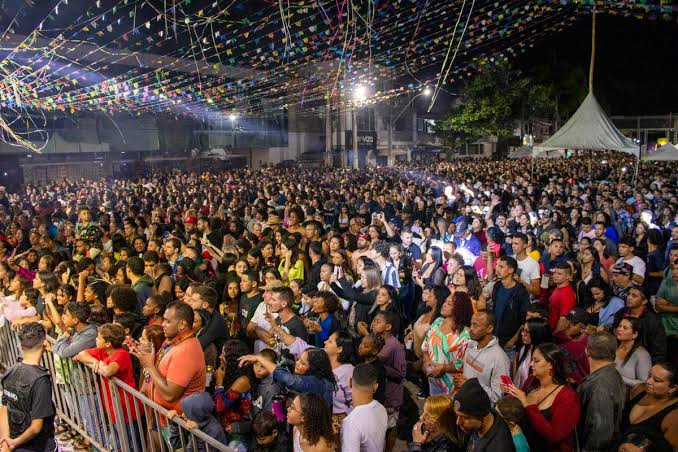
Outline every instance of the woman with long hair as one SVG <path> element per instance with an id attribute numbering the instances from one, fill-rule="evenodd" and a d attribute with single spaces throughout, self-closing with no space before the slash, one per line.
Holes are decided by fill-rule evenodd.
<path id="1" fill-rule="evenodd" d="M 220 366 L 214 373 L 215 392 L 214 397 L 214 411 L 218 420 L 233 440 L 246 445 L 248 440 L 243 436 L 233 434 L 230 429 L 232 423 L 241 421 L 249 416 L 252 399 L 251 391 L 255 381 L 254 373 L 251 364 L 239 365 L 240 359 L 248 354 L 249 348 L 244 342 L 232 339 L 225 343 L 220 357 Z"/>
<path id="2" fill-rule="evenodd" d="M 450 288 L 451 291 L 454 286 L 453 281 L 455 275 L 459 269 L 465 265 L 464 258 L 460 255 L 456 253 L 446 252 L 447 259 L 446 260 L 446 276 L 444 285 Z M 454 243 L 450 242 L 445 246 L 449 245 L 454 246 Z"/>
<path id="3" fill-rule="evenodd" d="M 445 273 L 442 267 L 443 263 L 443 252 L 438 246 L 432 246 L 426 253 L 425 261 L 422 266 L 421 271 L 413 271 L 413 277 L 416 284 L 423 288 L 426 284 L 431 284 L 439 286 L 444 284 L 445 277 Z"/>
<path id="4" fill-rule="evenodd" d="M 584 284 L 588 284 L 592 279 L 601 279 L 607 283 L 609 280 L 609 276 L 607 270 L 601 265 L 598 251 L 591 246 L 580 251 L 577 257 L 577 260 L 581 267 L 581 279 Z"/>
<path id="5" fill-rule="evenodd" d="M 414 425 L 412 433 L 413 444 L 419 444 L 418 448 L 410 448 L 410 451 L 429 452 L 444 452 L 461 451 L 465 450 L 464 445 L 464 436 L 462 431 L 458 427 L 452 399 L 447 395 L 432 395 L 425 400 L 422 413 L 417 423 Z"/>
<path id="6" fill-rule="evenodd" d="M 634 254 L 638 256 L 644 260 L 648 252 L 648 239 L 649 229 L 647 225 L 641 221 L 638 221 L 635 227 L 634 232 L 634 237 L 635 243 Z"/>
<path id="7" fill-rule="evenodd" d="M 618 341 L 615 364 L 625 383 L 628 389 L 632 389 L 635 386 L 644 382 L 648 377 L 651 366 L 651 358 L 648 352 L 640 345 L 641 323 L 639 319 L 634 317 L 623 317 L 614 333 Z"/>
<path id="8" fill-rule="evenodd" d="M 278 270 L 285 285 L 289 285 L 289 281 L 296 279 L 304 279 L 304 263 L 300 256 L 299 250 L 297 246 L 297 242 L 294 238 L 288 237 L 281 246 L 281 261 L 278 266 Z"/>
<path id="9" fill-rule="evenodd" d="M 50 322 L 56 329 L 57 334 L 66 331 L 66 327 L 63 321 L 62 316 L 64 310 L 67 304 L 72 301 L 75 301 L 77 293 L 75 288 L 69 284 L 65 284 L 60 286 L 54 295 L 48 293 L 45 297 L 45 311 L 44 315 L 46 318 L 45 320 Z"/>
<path id="10" fill-rule="evenodd" d="M 614 322 L 614 317 L 617 312 L 624 307 L 624 301 L 614 295 L 612 288 L 602 280 L 592 280 L 588 285 L 588 289 L 590 293 L 591 305 L 585 306 L 588 316 L 588 325 L 599 328 L 611 328 Z"/>
<path id="11" fill-rule="evenodd" d="M 400 318 L 400 314 L 398 306 L 398 292 L 392 285 L 381 285 L 377 291 L 374 305 L 370 311 L 370 323 L 379 312 L 395 312 Z"/>
<path id="12" fill-rule="evenodd" d="M 345 276 L 349 281 L 351 283 L 353 283 L 354 276 L 353 272 L 350 267 L 350 258 L 347 251 L 342 249 L 335 252 L 331 252 L 330 257 L 330 262 L 333 266 L 341 268 L 341 274 Z"/>
<path id="13" fill-rule="evenodd" d="M 360 288 L 356 289 L 349 283 L 345 276 L 338 278 L 334 273 L 331 278 L 331 283 L 332 291 L 340 297 L 351 302 L 348 315 L 348 325 L 353 328 L 357 328 L 358 323 L 363 322 L 368 325 L 371 321 L 370 312 L 375 302 L 378 288 L 382 285 L 381 272 L 373 265 L 365 265 L 363 269 L 359 272 L 360 277 L 359 282 Z"/>
<path id="14" fill-rule="evenodd" d="M 309 451 L 320 452 L 331 452 L 333 449 L 333 439 L 334 435 L 332 427 L 331 411 L 323 400 L 319 395 L 312 393 L 301 393 L 293 399 L 287 410 L 287 423 L 293 427 L 292 433 L 293 443 L 293 452 L 300 452 Z"/>
<path id="15" fill-rule="evenodd" d="M 299 356 L 295 362 L 294 373 L 290 372 L 287 368 L 280 366 L 264 358 L 260 354 L 254 355 L 244 355 L 239 360 L 239 365 L 243 366 L 249 363 L 258 362 L 273 376 L 273 380 L 278 383 L 286 389 L 300 393 L 310 392 L 318 394 L 324 400 L 329 408 L 333 403 L 333 394 L 337 387 L 336 379 L 333 373 L 329 357 L 323 349 L 315 348 L 306 348 Z"/>
<path id="16" fill-rule="evenodd" d="M 614 246 L 608 245 L 608 241 L 604 238 L 597 238 L 592 241 L 592 247 L 598 252 L 600 264 L 606 271 L 609 275 L 616 261 L 616 250 L 613 250 Z"/>
<path id="17" fill-rule="evenodd" d="M 452 279 L 453 292 L 464 292 L 468 294 L 474 307 L 474 311 L 477 311 L 478 307 L 477 303 L 480 297 L 481 292 L 481 288 L 477 273 L 474 267 L 465 265 L 457 270 Z"/>
<path id="18" fill-rule="evenodd" d="M 414 323 L 404 331 L 405 336 L 403 341 L 407 349 L 412 349 L 417 359 L 412 366 L 418 377 L 423 377 L 418 385 L 420 388 L 419 397 L 424 397 L 428 396 L 429 390 L 428 380 L 423 372 L 423 359 L 422 344 L 431 325 L 435 319 L 433 317 L 435 313 L 440 311 L 440 308 L 450 294 L 449 288 L 442 286 L 433 286 L 429 285 L 424 287 L 422 294 L 422 299 L 425 311 Z"/>
<path id="19" fill-rule="evenodd" d="M 452 374 L 461 372 L 463 368 L 463 362 L 464 356 L 470 336 L 468 328 L 473 314 L 473 308 L 469 295 L 463 292 L 459 292 L 449 295 L 441 306 L 437 306 L 433 316 L 434 320 L 430 327 L 422 344 L 422 352 L 423 368 L 429 379 L 429 390 L 431 395 L 452 393 L 456 390 Z"/>
<path id="20" fill-rule="evenodd" d="M 224 290 L 221 304 L 219 306 L 219 311 L 224 319 L 226 331 L 228 331 L 231 338 L 237 338 L 240 333 L 240 325 L 241 323 L 239 319 L 240 313 L 239 305 L 241 292 L 240 289 L 240 281 L 237 277 L 229 279 Z"/>
<path id="21" fill-rule="evenodd" d="M 513 383 L 524 391 L 531 379 L 531 368 L 532 354 L 535 348 L 543 343 L 552 342 L 553 338 L 547 320 L 540 318 L 533 318 L 527 320 L 521 331 L 521 341 L 522 343 L 513 359 L 512 366 Z"/>
<path id="22" fill-rule="evenodd" d="M 575 432 L 580 415 L 580 404 L 575 390 L 568 385 L 563 364 L 564 358 L 562 350 L 553 343 L 543 343 L 535 348 L 532 354 L 531 368 L 534 378 L 526 393 L 516 385 L 501 385 L 502 391 L 516 397 L 526 409 L 527 418 L 525 433 L 529 443 L 537 451 L 569 452 L 577 450 Z"/>
<path id="23" fill-rule="evenodd" d="M 344 331 L 336 331 L 325 342 L 323 350 L 327 353 L 337 385 L 333 395 L 332 412 L 333 416 L 346 416 L 352 407 L 352 394 L 350 380 L 352 376 L 357 354 L 355 348 L 352 336 Z"/>
<path id="24" fill-rule="evenodd" d="M 288 226 L 287 224 L 286 230 L 290 233 L 300 233 L 303 235 L 305 232 L 305 227 L 301 224 L 305 221 L 305 216 L 303 210 L 297 206 L 293 206 L 288 208 L 286 213 Z"/>
<path id="25" fill-rule="evenodd" d="M 19 314 L 19 311 L 22 309 L 19 301 L 25 290 L 31 288 L 32 282 L 29 280 L 22 277 L 17 273 L 10 282 L 8 287 L 9 295 L 5 297 L 0 305 L 0 310 L 7 320 L 11 322 L 16 319 Z"/>

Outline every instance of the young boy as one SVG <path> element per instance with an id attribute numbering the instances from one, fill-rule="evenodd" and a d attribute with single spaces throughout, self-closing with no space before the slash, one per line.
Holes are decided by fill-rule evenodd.
<path id="1" fill-rule="evenodd" d="M 86 302 L 73 302 L 68 303 L 62 316 L 62 321 L 66 329 L 53 346 L 53 352 L 55 356 L 69 363 L 74 356 L 87 349 L 96 346 L 97 326 L 90 322 L 91 306 Z M 103 421 L 100 416 L 99 401 L 92 388 L 97 386 L 90 377 L 90 385 L 86 384 L 86 373 L 79 370 L 77 366 L 68 364 L 70 377 L 68 381 L 75 389 L 76 400 L 72 399 L 73 391 L 66 391 L 67 401 L 73 411 L 78 404 L 80 416 L 82 416 L 86 431 L 91 437 L 95 437 L 96 433 L 102 430 Z"/>
<path id="2" fill-rule="evenodd" d="M 287 449 L 287 437 L 285 433 L 284 425 L 279 422 L 271 411 L 262 411 L 255 416 L 252 425 L 253 438 L 249 450 L 253 452 L 277 452 Z"/>
<path id="3" fill-rule="evenodd" d="M 136 385 L 133 373 L 131 354 L 122 347 L 125 337 L 125 332 L 123 326 L 116 324 L 108 323 L 99 327 L 96 343 L 96 347 L 85 350 L 78 354 L 75 359 L 92 366 L 95 373 L 107 378 L 116 377 L 136 390 Z M 127 435 L 122 439 L 129 444 L 132 450 L 142 450 L 141 439 L 138 424 L 135 422 L 138 416 L 139 409 L 134 402 L 132 395 L 124 392 L 119 387 L 118 392 Z M 112 399 L 108 380 L 104 380 L 104 405 L 111 419 L 111 423 L 115 423 L 116 413 Z M 114 449 L 119 449 L 120 441 L 119 433 L 114 429 L 115 434 L 109 439 L 114 446 Z"/>
<path id="4" fill-rule="evenodd" d="M 163 317 L 164 312 L 167 305 L 167 301 L 164 296 L 160 295 L 153 295 L 148 297 L 142 311 L 144 316 L 148 319 L 148 325 L 162 325 Z"/>
<path id="5" fill-rule="evenodd" d="M 530 448 L 523 432 L 520 426 L 521 422 L 525 416 L 525 410 L 520 401 L 515 396 L 504 396 L 497 401 L 496 408 L 497 413 L 502 417 L 508 426 L 511 432 L 516 452 L 529 452 Z"/>
<path id="6" fill-rule="evenodd" d="M 372 332 L 381 336 L 384 340 L 384 346 L 377 356 L 384 365 L 387 380 L 385 387 L 385 405 L 388 415 L 388 428 L 385 451 L 389 452 L 394 448 L 396 437 L 396 426 L 399 416 L 399 411 L 403 401 L 403 383 L 406 373 L 406 365 L 405 348 L 396 337 L 399 326 L 398 314 L 390 311 L 380 311 L 375 317 L 371 326 Z"/>
<path id="7" fill-rule="evenodd" d="M 228 444 L 228 440 L 222 426 L 212 414 L 213 406 L 213 401 L 210 395 L 206 392 L 196 392 L 182 399 L 180 403 L 183 411 L 181 417 L 187 421 L 187 425 L 189 429 L 199 428 L 203 432 L 223 444 Z M 196 450 L 190 440 L 186 446 L 186 452 L 204 452 L 206 449 L 203 441 L 196 440 Z M 170 410 L 167 415 L 170 420 L 179 414 L 174 410 Z"/>
<path id="8" fill-rule="evenodd" d="M 386 376 L 384 364 L 377 358 L 384 346 L 384 341 L 381 336 L 374 334 L 369 334 L 363 337 L 359 345 L 358 352 L 359 356 L 363 358 L 365 363 L 371 364 L 377 369 L 378 377 L 377 381 L 378 385 L 373 398 L 383 405 L 385 401 L 385 396 Z"/>

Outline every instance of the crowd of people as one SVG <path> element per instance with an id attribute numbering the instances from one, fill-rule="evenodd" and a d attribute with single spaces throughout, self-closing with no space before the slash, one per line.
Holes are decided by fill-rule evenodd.
<path id="1" fill-rule="evenodd" d="M 0 447 L 7 450 L 55 451 L 55 438 L 72 441 L 75 450 L 89 450 L 92 444 L 57 417 L 48 395 L 52 385 L 76 385 L 78 360 L 106 379 L 116 377 L 169 411 L 166 416 L 147 417 L 129 395 L 122 398 L 126 439 L 133 438 L 132 451 L 151 441 L 178 450 L 176 417 L 238 451 L 512 451 L 659 451 L 678 449 L 678 182 L 671 165 L 642 166 L 636 177 L 620 155 L 537 161 L 532 179 L 524 161 L 463 160 L 363 171 L 292 168 L 271 168 L 188 174 L 178 171 L 152 174 L 136 180 L 60 181 L 14 193 L 0 192 L 0 314 L 18 334 L 25 359 L 2 376 L 3 394 L 0 415 Z M 66 402 L 81 409 L 84 430 L 92 437 L 103 428 L 97 412 L 115 413 L 108 383 L 77 390 Z M 52 375 L 39 365 L 47 334 L 57 369 Z M 119 451 L 122 432 L 116 429 L 103 440 L 107 448 Z M 423 399 L 423 410 L 416 412 L 415 398 Z"/>

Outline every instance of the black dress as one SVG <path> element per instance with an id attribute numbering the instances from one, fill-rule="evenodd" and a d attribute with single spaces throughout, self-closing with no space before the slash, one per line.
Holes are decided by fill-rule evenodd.
<path id="1" fill-rule="evenodd" d="M 646 392 L 644 391 L 635 397 L 629 400 L 625 406 L 622 421 L 622 427 L 621 431 L 624 432 L 632 428 L 639 428 L 653 431 L 663 436 L 662 423 L 666 416 L 673 411 L 678 409 L 678 398 L 666 407 L 645 420 L 635 424 L 630 424 L 630 413 L 634 406 L 645 396 Z"/>

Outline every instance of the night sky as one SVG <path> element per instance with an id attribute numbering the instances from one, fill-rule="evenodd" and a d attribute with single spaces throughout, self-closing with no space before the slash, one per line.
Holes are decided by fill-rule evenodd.
<path id="1" fill-rule="evenodd" d="M 657 115 L 671 112 L 678 113 L 678 23 L 620 18 L 599 14 L 597 18 L 597 45 L 594 81 L 594 92 L 609 115 Z M 590 57 L 591 21 L 590 16 L 581 19 L 576 24 L 559 34 L 552 35 L 543 40 L 520 58 L 518 64 L 528 71 L 530 67 L 548 64 L 556 59 L 566 61 L 583 69 L 587 77 Z"/>

